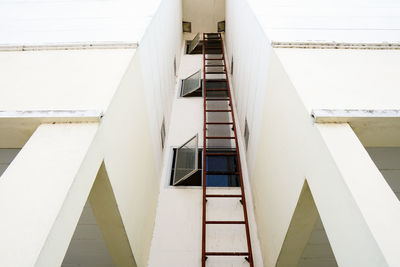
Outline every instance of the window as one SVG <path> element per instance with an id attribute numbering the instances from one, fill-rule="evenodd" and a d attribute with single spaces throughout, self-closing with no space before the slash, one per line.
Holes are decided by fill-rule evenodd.
<path id="1" fill-rule="evenodd" d="M 198 140 L 197 135 L 188 141 L 182 146 L 173 150 L 173 157 L 170 180 L 170 185 L 179 186 L 202 186 L 202 149 L 197 147 Z M 221 155 L 210 155 L 206 157 L 207 175 L 207 186 L 214 187 L 235 187 L 240 186 L 240 178 L 238 174 L 239 167 L 238 166 L 237 156 L 233 153 L 236 150 L 218 149 L 213 149 L 212 152 L 221 153 Z M 229 152 L 229 154 L 225 155 L 222 154 Z"/>
<path id="2" fill-rule="evenodd" d="M 176 153 L 174 159 L 174 172 L 172 184 L 177 185 L 181 184 L 190 177 L 198 171 L 198 136 L 197 134 L 190 139 L 184 144 L 180 147 L 176 149 Z"/>
<path id="3" fill-rule="evenodd" d="M 174 74 L 175 78 L 177 75 L 177 69 L 176 56 L 174 56 L 174 60 L 173 64 Z"/>
<path id="4" fill-rule="evenodd" d="M 190 96 L 202 95 L 202 87 L 201 70 L 198 70 L 198 71 L 188 77 L 182 81 L 181 94 L 179 94 L 183 97 Z"/>
<path id="5" fill-rule="evenodd" d="M 225 21 L 221 21 L 217 23 L 217 26 L 218 32 L 225 32 Z"/>
<path id="6" fill-rule="evenodd" d="M 200 39 L 200 33 L 198 33 L 194 38 L 192 41 L 187 41 L 186 48 L 186 54 L 202 54 L 202 44 L 203 44 L 201 40 Z"/>
<path id="7" fill-rule="evenodd" d="M 231 58 L 231 63 L 230 74 L 233 75 L 233 69 L 234 65 L 233 56 Z"/>
<path id="8" fill-rule="evenodd" d="M 161 143 L 162 149 L 164 148 L 165 144 L 165 138 L 166 134 L 165 127 L 165 119 L 163 118 L 160 132 L 161 138 Z"/>
<path id="9" fill-rule="evenodd" d="M 183 32 L 189 32 L 190 34 L 191 30 L 191 22 L 186 22 L 184 21 L 182 22 Z"/>
<path id="10" fill-rule="evenodd" d="M 248 126 L 247 119 L 245 119 L 245 126 L 244 133 L 245 145 L 246 149 L 248 148 L 249 136 L 249 130 Z"/>

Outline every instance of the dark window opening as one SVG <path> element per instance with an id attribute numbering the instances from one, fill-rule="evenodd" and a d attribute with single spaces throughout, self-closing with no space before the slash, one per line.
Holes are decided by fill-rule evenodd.
<path id="1" fill-rule="evenodd" d="M 245 119 L 245 126 L 244 133 L 245 145 L 246 149 L 248 148 L 249 136 L 249 129 L 247 119 Z"/>
<path id="2" fill-rule="evenodd" d="M 238 164 L 236 155 L 227 155 L 225 156 L 207 156 L 206 160 L 207 172 L 207 186 L 212 187 L 240 187 L 240 177 L 238 173 Z M 198 150 L 198 170 L 187 178 L 174 186 L 202 186 L 202 171 L 203 157 L 202 150 L 200 147 Z M 171 173 L 170 178 L 170 185 L 174 184 L 175 167 L 176 165 L 175 163 L 177 159 L 176 155 L 177 151 L 177 148 L 173 148 L 173 157 Z M 212 152 L 215 153 L 220 153 L 235 152 L 235 150 L 217 149 L 213 149 Z"/>
<path id="3" fill-rule="evenodd" d="M 217 28 L 218 32 L 225 32 L 225 21 L 221 21 L 217 23 Z"/>
<path id="4" fill-rule="evenodd" d="M 198 170 L 193 174 L 178 184 L 174 186 L 201 186 L 202 184 L 202 149 L 198 149 Z M 176 160 L 177 148 L 173 148 L 173 155 L 172 168 L 170 178 L 170 185 L 174 185 L 175 165 Z"/>
<path id="5" fill-rule="evenodd" d="M 190 50 L 190 46 L 192 41 L 186 41 L 186 50 L 185 48 L 186 54 L 202 54 L 203 52 L 203 41 L 200 41 L 197 46 L 192 50 L 194 51 L 189 52 Z"/>
<path id="6" fill-rule="evenodd" d="M 182 25 L 183 32 L 189 32 L 190 34 L 191 30 L 191 22 L 188 22 L 184 21 L 183 20 Z"/>
<path id="7" fill-rule="evenodd" d="M 180 95 L 182 97 L 202 97 L 203 95 L 203 82 L 202 84 L 203 79 L 201 79 L 201 83 L 200 88 L 199 88 L 192 92 L 187 94 L 184 94 L 184 92 L 182 89 Z M 182 80 L 181 88 L 183 88 L 184 84 L 184 80 Z"/>
<path id="8" fill-rule="evenodd" d="M 230 74 L 233 75 L 234 62 L 233 57 L 232 55 L 231 60 L 231 65 Z"/>
<path id="9" fill-rule="evenodd" d="M 174 60 L 173 64 L 174 74 L 175 78 L 177 75 L 177 67 L 176 56 L 174 56 Z"/>
<path id="10" fill-rule="evenodd" d="M 162 149 L 164 148 L 165 144 L 165 138 L 166 134 L 165 127 L 165 120 L 163 117 L 163 119 L 160 132 L 161 138 L 161 143 Z"/>
<path id="11" fill-rule="evenodd" d="M 202 96 L 202 85 L 203 83 L 201 77 L 201 70 L 198 70 L 198 71 L 191 75 L 185 79 L 182 80 L 180 96 L 182 97 L 191 96 Z"/>
<path id="12" fill-rule="evenodd" d="M 193 40 L 188 43 L 187 50 L 186 49 L 188 55 L 189 54 L 202 54 L 202 45 L 200 48 L 200 43 L 202 43 L 201 39 L 200 38 L 200 33 L 198 33 L 194 38 Z M 195 52 L 196 50 L 196 53 Z"/>

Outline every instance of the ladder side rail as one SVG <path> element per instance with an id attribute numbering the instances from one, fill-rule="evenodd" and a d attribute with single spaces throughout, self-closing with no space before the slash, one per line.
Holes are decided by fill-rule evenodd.
<path id="1" fill-rule="evenodd" d="M 207 98 L 206 85 L 205 62 L 205 50 L 206 42 L 205 33 L 203 33 L 203 108 L 203 114 L 204 118 L 203 123 L 203 149 L 202 154 L 203 152 L 202 179 L 203 177 L 202 186 L 203 195 L 202 206 L 202 261 L 202 267 L 206 267 L 206 141 L 206 124 L 207 120 L 206 105 L 206 96 Z"/>

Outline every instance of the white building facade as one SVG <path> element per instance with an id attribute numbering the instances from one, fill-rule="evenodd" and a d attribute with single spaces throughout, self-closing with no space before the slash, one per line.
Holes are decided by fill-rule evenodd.
<path id="1" fill-rule="evenodd" d="M 202 266 L 202 215 L 203 188 L 200 184 L 174 185 L 178 149 L 193 136 L 198 135 L 198 151 L 203 150 L 204 88 L 197 95 L 185 96 L 185 79 L 198 71 L 203 72 L 203 54 L 188 54 L 188 46 L 197 33 L 216 33 L 220 27 L 236 125 L 251 241 L 253 266 L 307 267 L 340 266 L 400 266 L 400 194 L 400 37 L 400 4 L 394 1 L 298 1 L 222 0 L 102 1 L 44 1 L 21 1 L 0 3 L 1 22 L 0 55 L 0 266 L 63 266 L 67 267 L 120 266 Z M 206 249 L 221 251 L 243 251 L 247 249 L 245 232 L 234 225 L 208 227 Z M 207 217 L 216 220 L 241 220 L 243 203 L 237 200 L 207 201 Z M 250 266 L 244 256 L 207 257 L 206 266 Z M 240 194 L 240 186 L 210 188 L 212 194 Z"/>

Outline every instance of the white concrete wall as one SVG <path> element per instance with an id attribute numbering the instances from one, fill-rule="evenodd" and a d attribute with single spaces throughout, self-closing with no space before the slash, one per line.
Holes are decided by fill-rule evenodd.
<path id="1" fill-rule="evenodd" d="M 0 80 L 0 110 L 12 111 L 35 110 L 83 110 L 87 109 L 100 110 L 106 109 L 135 51 L 131 49 L 112 50 L 101 49 L 103 50 L 72 50 L 50 51 L 0 52 L 0 70 L 2 74 Z"/>
<path id="2" fill-rule="evenodd" d="M 168 136 L 166 142 L 160 188 L 160 193 L 149 261 L 149 266 L 157 267 L 162 266 L 201 266 L 202 187 L 175 187 L 169 185 L 172 165 L 172 149 L 181 145 L 196 134 L 199 134 L 199 148 L 203 143 L 203 97 L 179 97 L 180 85 L 176 85 L 174 96 L 174 100 Z M 212 226 L 207 226 L 207 250 L 212 251 L 218 250 L 237 251 L 246 251 L 246 238 L 243 225 L 235 226 Z M 243 220 L 242 206 L 237 199 L 220 200 L 216 201 L 212 199 L 208 201 L 207 214 L 207 220 Z M 183 79 L 202 68 L 202 55 L 184 55 L 184 48 L 182 44 L 182 55 L 178 79 Z M 208 257 L 206 266 L 244 266 L 248 263 L 241 257 L 228 257 L 224 259 L 217 257 Z M 255 266 L 262 266 L 262 262 L 252 210 L 249 210 L 250 225 L 250 231 L 253 237 L 252 242 Z M 239 194 L 239 188 L 213 188 L 208 192 Z M 248 210 L 252 204 L 248 203 Z"/>
<path id="3" fill-rule="evenodd" d="M 181 1 L 177 0 L 171 1 L 162 1 L 158 10 L 140 43 L 139 51 L 141 68 L 143 78 L 147 113 L 150 120 L 151 134 L 154 147 L 154 154 L 156 158 L 157 168 L 157 172 L 160 174 L 162 155 L 160 131 L 163 118 L 164 116 L 166 130 L 168 130 L 173 99 L 175 97 L 174 91 L 176 80 L 174 72 L 174 58 L 176 56 L 177 68 L 179 68 L 180 57 L 182 41 L 182 10 Z"/>
<path id="4" fill-rule="evenodd" d="M 400 50 L 371 50 L 337 49 L 282 49 L 275 49 L 275 50 L 291 80 L 302 99 L 308 110 L 317 109 L 397 109 L 400 107 L 399 102 L 395 100 L 400 97 L 400 93 L 397 86 L 400 82 L 400 78 L 398 74 L 400 67 Z"/>
<path id="5" fill-rule="evenodd" d="M 262 108 L 264 104 L 265 89 L 267 81 L 267 72 L 269 67 L 268 63 L 270 55 L 269 41 L 258 22 L 252 11 L 244 1 L 233 0 L 227 1 L 226 12 L 226 26 L 225 43 L 227 51 L 226 55 L 228 68 L 230 70 L 232 58 L 234 63 L 233 72 L 231 79 L 236 106 L 236 116 L 239 122 L 237 126 L 243 134 L 246 118 L 249 128 L 249 140 L 247 152 L 247 163 L 250 175 L 254 166 L 255 154 L 258 145 L 258 141 L 260 133 Z"/>
<path id="6" fill-rule="evenodd" d="M 0 44 L 33 44 L 56 43 L 71 43 L 82 42 L 86 43 L 101 42 L 137 42 L 141 39 L 161 0 L 150 0 L 142 1 L 138 0 L 98 1 L 82 1 L 68 0 L 64 1 L 38 0 L 24 0 L 22 1 L 2 1 L 0 4 L 0 23 L 2 26 L 0 30 Z"/>
<path id="7" fill-rule="evenodd" d="M 399 42 L 400 20 L 399 21 L 400 9 L 399 1 L 391 0 L 371 0 L 367 1 L 357 0 L 348 1 L 344 0 L 330 1 L 306 0 L 295 1 L 287 0 L 247 0 L 259 19 L 260 23 L 272 41 L 282 41 L 286 42 L 301 41 L 333 42 L 365 42 L 370 43 L 375 42 L 379 43 L 386 42 Z"/>
<path id="8" fill-rule="evenodd" d="M 221 21 L 225 20 L 225 0 L 182 0 L 183 12 L 183 20 L 186 21 L 191 22 L 192 32 L 194 34 L 206 32 L 217 32 L 217 23 Z"/>
<path id="9" fill-rule="evenodd" d="M 272 59 L 268 85 L 263 117 L 263 125 L 255 167 L 251 182 L 253 187 L 255 207 L 261 245 L 263 250 L 264 262 L 266 266 L 273 266 L 276 261 L 305 178 L 308 182 L 337 261 L 340 266 L 394 266 L 399 259 L 393 252 L 393 247 L 386 247 L 385 242 L 396 242 L 390 236 L 390 231 L 397 231 L 392 224 L 399 219 L 391 209 L 400 209 L 397 201 L 380 174 L 369 158 L 356 136 L 348 126 L 312 126 L 308 113 L 280 64 L 275 54 Z M 352 246 L 346 244 L 348 239 L 352 240 Z M 349 165 L 343 170 L 344 162 Z M 380 228 L 377 234 L 373 228 Z M 377 210 L 384 213 L 378 216 Z M 344 151 L 338 155 L 339 149 Z M 363 178 L 363 182 L 355 182 Z M 363 201 L 358 194 L 363 195 Z M 276 113 L 280 115 L 277 120 Z M 388 220 L 391 226 L 387 226 Z"/>
<path id="10" fill-rule="evenodd" d="M 226 36 L 229 60 L 233 54 L 234 70 L 232 78 L 240 126 L 243 127 L 244 117 L 248 117 L 250 132 L 250 143 L 247 155 L 259 237 L 263 254 L 264 266 L 275 266 L 276 262 L 305 179 L 307 179 L 333 251 L 339 266 L 395 266 L 400 258 L 394 254 L 396 239 L 391 237 L 390 231 L 398 232 L 395 223 L 399 220 L 398 213 L 399 205 L 394 195 L 366 153 L 357 137 L 348 125 L 334 126 L 313 126 L 309 111 L 310 98 L 297 87 L 298 82 L 291 77 L 296 77 L 303 82 L 303 89 L 313 84 L 313 79 L 320 79 L 319 88 L 313 87 L 323 99 L 315 98 L 314 104 L 322 102 L 339 105 L 339 96 L 331 97 L 336 87 L 332 84 L 330 93 L 322 90 L 331 83 L 353 84 L 360 88 L 368 83 L 367 90 L 371 91 L 379 81 L 386 83 L 383 70 L 376 78 L 376 70 L 384 64 L 390 81 L 385 88 L 388 92 L 394 92 L 392 83 L 397 83 L 392 68 L 396 63 L 388 58 L 397 52 L 337 52 L 312 51 L 308 52 L 290 51 L 285 53 L 294 54 L 292 63 L 296 68 L 289 69 L 286 61 L 282 59 L 280 49 L 277 53 L 270 47 L 262 24 L 253 14 L 253 10 L 243 1 L 228 1 L 227 6 L 227 31 Z M 376 98 L 376 94 L 354 101 L 353 107 L 367 103 L 366 99 Z M 315 54 L 315 60 L 321 64 L 313 64 L 312 60 L 294 56 L 304 54 Z M 325 62 L 328 56 L 336 57 L 338 61 Z M 359 86 L 357 82 L 362 76 L 367 80 Z M 307 70 L 308 63 L 314 67 L 315 72 Z M 340 62 L 334 66 L 327 67 L 330 62 Z M 365 182 L 356 182 L 363 175 Z M 357 75 L 344 74 L 350 70 Z M 388 103 L 393 95 L 384 98 Z M 383 57 L 384 63 L 377 63 Z M 338 92 L 346 92 L 344 87 Z M 348 245 L 348 240 L 352 240 L 352 245 Z M 340 73 L 343 77 L 331 73 Z M 379 66 L 372 66 L 375 61 Z M 364 59 L 357 62 L 355 58 Z M 382 213 L 378 217 L 377 210 Z M 325 73 L 326 69 L 333 71 Z"/>
<path id="11" fill-rule="evenodd" d="M 0 230 L 5 241 L 9 236 L 13 241 L 1 243 L 2 251 L 7 251 L 9 257 L 1 257 L 1 265 L 10 266 L 9 259 L 19 266 L 55 266 L 61 263 L 89 193 L 101 161 L 104 160 L 106 168 L 131 248 L 138 266 L 146 266 L 151 242 L 160 181 L 161 149 L 159 132 L 162 116 L 166 117 L 168 127 L 169 113 L 175 88 L 173 69 L 174 54 L 181 49 L 181 1 L 162 1 L 152 21 L 149 25 L 131 62 L 127 64 L 132 55 L 131 51 L 125 50 L 121 52 L 109 50 L 93 51 L 42 52 L 41 57 L 34 52 L 26 54 L 29 68 L 23 75 L 32 75 L 31 79 L 35 89 L 50 83 L 40 95 L 33 90 L 25 97 L 30 98 L 25 104 L 14 101 L 2 102 L 4 108 L 19 109 L 103 109 L 104 115 L 98 129 L 92 130 L 85 124 L 78 126 L 77 134 L 79 138 L 57 125 L 53 126 L 49 125 L 48 136 L 60 141 L 66 138 L 66 144 L 74 143 L 64 154 L 73 153 L 75 145 L 81 153 L 75 153 L 73 159 L 79 161 L 63 160 L 63 166 L 67 161 L 79 170 L 74 169 L 67 164 L 68 172 L 61 168 L 59 160 L 65 159 L 55 152 L 58 146 L 53 147 L 54 143 L 46 143 L 50 152 L 46 154 L 38 141 L 34 149 L 25 146 L 20 154 L 21 159 L 12 163 L 9 169 L 15 169 L 7 172 L 9 179 L 1 180 L 1 189 L 9 192 L 2 195 L 5 199 L 0 207 L 2 214 L 7 214 L 8 220 L 0 226 Z M 24 197 L 34 201 L 22 209 L 18 208 L 19 214 L 14 213 L 15 207 L 24 206 L 24 199 L 20 199 L 16 204 L 10 201 L 10 195 L 18 191 L 16 181 L 23 183 L 32 176 L 19 175 L 25 169 L 19 166 L 25 164 L 26 153 L 40 161 L 40 155 L 57 159 L 52 166 L 44 158 L 41 164 L 47 164 L 47 171 L 51 173 L 55 170 L 62 171 L 62 181 L 57 183 L 58 187 L 51 186 L 47 175 L 37 172 L 42 178 L 35 181 L 35 185 L 42 190 L 42 195 L 32 191 Z M 16 74 L 17 62 L 15 68 L 6 84 L 16 89 L 11 96 L 16 99 L 21 90 L 11 83 L 25 78 Z M 24 231 L 5 237 L 14 221 L 24 222 Z M 98 80 L 97 84 L 106 92 L 96 98 L 96 85 L 86 90 L 85 85 L 90 84 L 90 80 Z M 41 64 L 43 78 L 35 81 L 35 60 Z M 41 206 L 41 210 L 34 217 L 30 213 L 37 210 L 35 205 L 43 202 L 50 206 Z M 93 138 L 81 144 L 79 140 L 89 135 Z M 26 231 L 30 233 L 29 242 L 22 240 Z M 51 67 L 55 69 L 52 62 L 63 68 L 52 72 Z M 57 78 L 66 81 L 67 85 L 57 84 Z M 28 163 L 38 169 L 41 165 L 32 161 Z M 20 60 L 25 61 L 22 53 L 15 56 Z M 48 95 L 58 96 L 54 103 Z M 72 91 L 64 97 L 60 97 L 68 89 Z M 90 60 L 82 61 L 81 57 L 89 57 Z M 46 77 L 50 73 L 54 73 L 56 77 Z M 22 246 L 25 256 L 20 256 Z M 49 88 L 56 90 L 53 95 Z M 164 42 L 158 42 L 160 38 L 164 38 Z M 108 72 L 112 72 L 112 80 L 109 76 Z M 18 220 L 19 216 L 28 220 Z M 72 72 L 75 76 L 68 79 Z M 91 72 L 99 68 L 100 72 Z M 42 138 L 38 131 L 38 139 Z"/>

